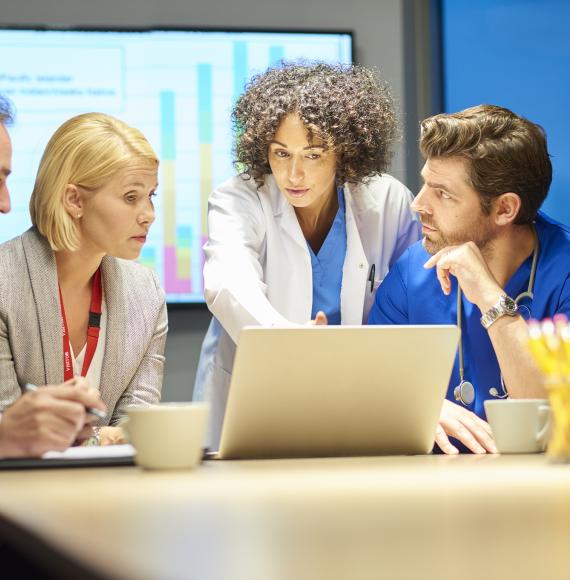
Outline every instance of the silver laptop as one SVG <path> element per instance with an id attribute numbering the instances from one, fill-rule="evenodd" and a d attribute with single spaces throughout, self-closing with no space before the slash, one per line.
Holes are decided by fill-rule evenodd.
<path id="1" fill-rule="evenodd" d="M 275 458 L 429 453 L 433 446 L 436 427 L 458 345 L 459 329 L 455 326 L 324 326 L 318 327 L 284 328 L 246 327 L 239 337 L 218 457 L 223 459 L 238 458 Z"/>

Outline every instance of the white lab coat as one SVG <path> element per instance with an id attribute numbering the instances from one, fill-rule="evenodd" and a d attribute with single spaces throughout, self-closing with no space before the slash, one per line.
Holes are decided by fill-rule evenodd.
<path id="1" fill-rule="evenodd" d="M 267 175 L 263 186 L 258 191 L 254 181 L 235 176 L 216 189 L 210 196 L 208 217 L 209 237 L 205 246 L 204 293 L 207 304 L 214 317 L 203 343 L 194 392 L 194 399 L 210 401 L 211 415 L 208 442 L 211 449 L 217 449 L 225 410 L 237 339 L 241 329 L 247 325 L 273 326 L 288 321 L 304 324 L 311 319 L 312 301 L 312 269 L 309 251 L 294 210 L 280 191 L 272 175 Z M 341 296 L 341 324 L 362 324 L 366 320 L 374 298 L 374 293 L 390 267 L 408 246 L 418 240 L 420 235 L 419 224 L 409 207 L 412 197 L 408 189 L 390 175 L 371 178 L 367 184 L 345 185 L 347 249 L 343 269 Z M 368 280 L 374 264 L 374 281 Z"/>

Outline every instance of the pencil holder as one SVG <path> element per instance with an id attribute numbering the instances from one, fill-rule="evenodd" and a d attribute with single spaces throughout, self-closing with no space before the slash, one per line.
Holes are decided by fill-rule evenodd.
<path id="1" fill-rule="evenodd" d="M 551 409 L 553 422 L 552 433 L 547 449 L 547 455 L 556 462 L 570 462 L 570 382 L 566 381 L 557 381 L 546 385 Z"/>

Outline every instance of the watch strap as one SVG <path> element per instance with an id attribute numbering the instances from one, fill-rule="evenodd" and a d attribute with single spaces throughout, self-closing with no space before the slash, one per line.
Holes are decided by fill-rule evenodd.
<path id="1" fill-rule="evenodd" d="M 518 307 L 515 301 L 505 293 L 503 293 L 496 304 L 494 305 L 482 315 L 480 320 L 483 327 L 487 329 L 497 320 L 503 316 L 515 316 L 518 312 Z"/>

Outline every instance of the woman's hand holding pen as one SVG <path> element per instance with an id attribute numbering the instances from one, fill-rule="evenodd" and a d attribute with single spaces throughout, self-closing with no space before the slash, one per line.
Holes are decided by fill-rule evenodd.
<path id="1" fill-rule="evenodd" d="M 76 377 L 60 385 L 42 387 L 35 390 L 29 390 L 12 405 L 4 411 L 0 425 L 0 457 L 14 457 L 18 456 L 37 457 L 50 450 L 64 450 L 76 440 L 88 436 L 91 431 L 90 423 L 97 418 L 86 410 L 92 408 L 104 412 L 105 406 L 96 390 L 89 388 L 85 378 Z"/>

